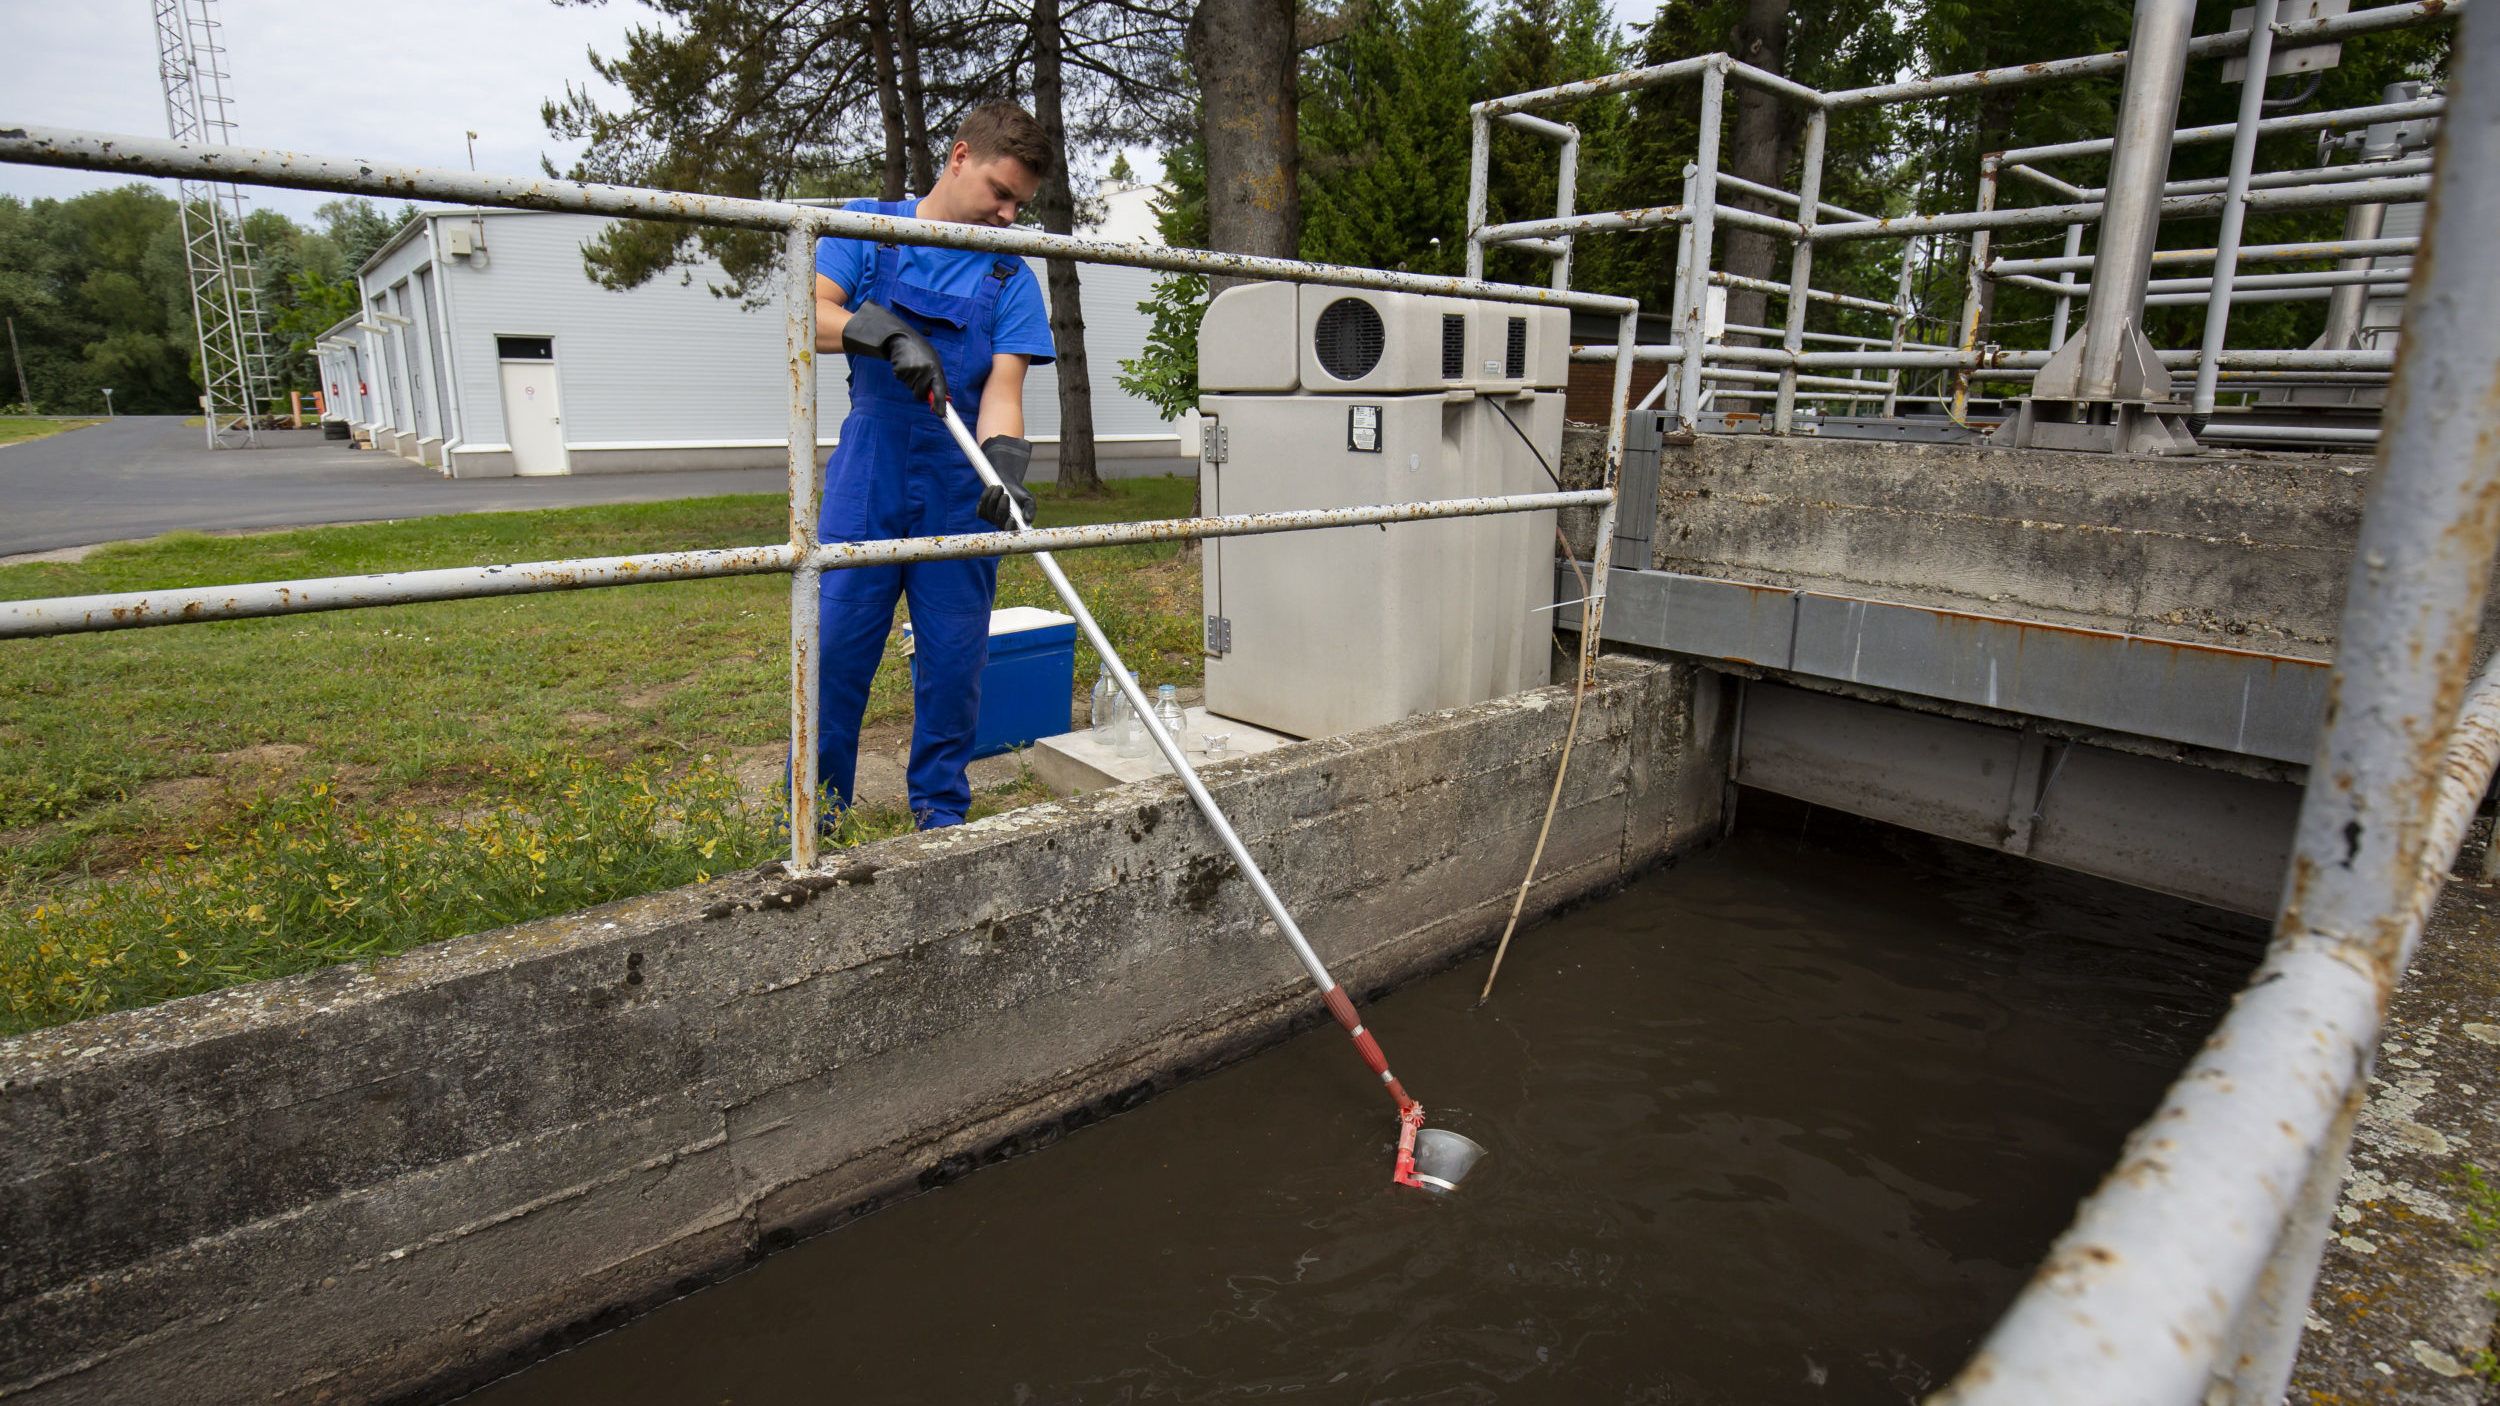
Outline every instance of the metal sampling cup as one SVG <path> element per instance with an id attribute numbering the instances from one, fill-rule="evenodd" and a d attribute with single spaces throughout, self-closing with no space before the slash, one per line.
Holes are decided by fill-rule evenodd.
<path id="1" fill-rule="evenodd" d="M 1414 1175 L 1416 1183 L 1438 1192 L 1454 1192 L 1462 1180 L 1487 1151 L 1482 1145 L 1463 1135 L 1443 1129 L 1426 1127 L 1420 1130 L 1415 1142 Z"/>

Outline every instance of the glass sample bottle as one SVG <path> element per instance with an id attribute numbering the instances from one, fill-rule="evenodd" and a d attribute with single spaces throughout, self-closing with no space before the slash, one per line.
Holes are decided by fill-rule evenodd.
<path id="1" fill-rule="evenodd" d="M 1176 685 L 1167 683 L 1159 686 L 1154 705 L 1156 719 L 1177 744 L 1183 735 L 1185 716 L 1182 706 L 1178 699 Z"/>
<path id="2" fill-rule="evenodd" d="M 1108 666 L 1098 668 L 1098 676 L 1091 692 L 1088 726 L 1098 730 L 1116 728 L 1119 715 L 1126 707 L 1126 700 L 1111 677 Z"/>

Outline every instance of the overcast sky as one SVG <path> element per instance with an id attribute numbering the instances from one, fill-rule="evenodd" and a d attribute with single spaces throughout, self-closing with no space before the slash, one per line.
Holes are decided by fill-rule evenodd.
<path id="1" fill-rule="evenodd" d="M 586 50 L 616 53 L 627 28 L 650 13 L 630 0 L 563 8 L 543 0 L 217 0 L 225 38 L 235 142 L 438 166 L 467 165 L 465 131 L 476 130 L 476 168 L 508 174 L 533 173 L 542 154 L 566 167 L 575 151 L 547 137 L 538 107 L 570 83 L 591 83 Z M 150 7 L 144 0 L 0 0 L 0 35 L 8 35 L 9 63 L 0 119 L 155 136 L 165 133 Z M 69 195 L 122 181 L 73 171 L 0 164 L 0 192 L 27 198 Z M 326 194 L 247 187 L 248 198 L 306 223 Z M 1619 18 L 1649 19 L 1657 0 L 1611 0 Z"/>
<path id="2" fill-rule="evenodd" d="M 615 53 L 629 24 L 649 12 L 629 3 L 560 8 L 543 0 L 344 0 L 219 0 L 236 142 L 456 168 L 469 163 L 464 133 L 475 129 L 478 170 L 533 173 L 542 152 L 565 166 L 574 152 L 548 139 L 537 109 L 568 82 L 590 82 L 587 48 Z M 163 137 L 166 127 L 147 0 L 0 0 L 0 26 L 11 52 L 3 106 L 8 119 Z M 73 171 L 0 164 L 0 191 L 25 197 L 68 195 L 120 181 Z M 305 222 L 326 194 L 247 187 L 248 198 Z"/>

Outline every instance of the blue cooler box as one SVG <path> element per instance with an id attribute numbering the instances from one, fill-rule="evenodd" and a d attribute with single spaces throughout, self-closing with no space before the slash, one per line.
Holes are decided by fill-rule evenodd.
<path id="1" fill-rule="evenodd" d="M 982 677 L 973 756 L 990 757 L 1068 731 L 1073 692 L 1075 623 L 1071 616 L 1033 607 L 1012 607 L 992 612 L 988 661 Z M 905 625 L 905 651 L 918 678 L 909 625 Z"/>

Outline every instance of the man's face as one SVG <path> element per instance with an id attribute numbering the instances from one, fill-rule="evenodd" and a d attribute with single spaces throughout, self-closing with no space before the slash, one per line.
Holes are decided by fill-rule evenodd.
<path id="1" fill-rule="evenodd" d="M 956 222 L 1002 227 L 1011 225 L 1037 192 L 1040 180 L 1020 159 L 1004 155 L 986 159 L 974 157 L 966 144 L 957 141 L 950 155 L 946 176 L 952 198 L 944 217 Z"/>

